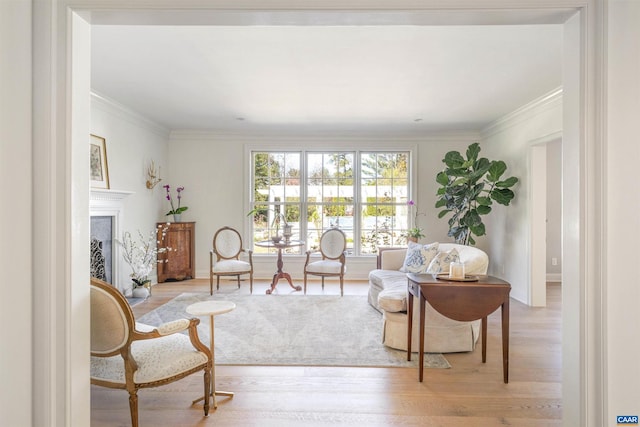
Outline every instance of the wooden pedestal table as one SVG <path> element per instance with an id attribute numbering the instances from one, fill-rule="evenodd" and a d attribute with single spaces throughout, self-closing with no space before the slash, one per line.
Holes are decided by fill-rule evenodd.
<path id="1" fill-rule="evenodd" d="M 211 397 L 213 397 L 213 406 L 215 410 L 217 407 L 216 395 L 233 397 L 234 393 L 222 391 L 216 391 L 215 386 L 215 367 L 214 344 L 214 316 L 232 311 L 236 307 L 235 303 L 228 301 L 209 300 L 196 303 L 190 305 L 186 308 L 186 312 L 195 316 L 210 316 L 210 348 L 212 356 L 211 391 Z M 205 399 L 206 395 L 193 401 L 193 404 Z"/>
<path id="2" fill-rule="evenodd" d="M 409 294 L 407 315 L 408 317 L 407 360 L 411 360 L 411 348 L 413 305 L 413 295 L 420 300 L 419 351 L 419 381 L 423 382 L 424 356 L 425 309 L 426 301 L 437 311 L 450 319 L 461 321 L 472 321 L 482 319 L 482 362 L 486 364 L 487 317 L 501 306 L 502 326 L 503 380 L 508 384 L 509 354 L 509 297 L 511 285 L 503 280 L 490 276 L 477 276 L 478 281 L 461 281 L 443 280 L 432 274 L 419 274 L 407 273 Z"/>
<path id="3" fill-rule="evenodd" d="M 274 275 L 270 288 L 266 290 L 266 294 L 271 294 L 275 289 L 280 278 L 283 278 L 287 280 L 289 284 L 294 290 L 298 291 L 302 290 L 302 286 L 294 286 L 290 275 L 283 271 L 283 261 L 282 250 L 286 248 L 303 246 L 306 242 L 297 240 L 281 241 L 279 243 L 275 243 L 271 240 L 267 241 L 255 242 L 256 246 L 271 248 L 275 248 L 278 250 L 277 265 L 277 271 Z"/>

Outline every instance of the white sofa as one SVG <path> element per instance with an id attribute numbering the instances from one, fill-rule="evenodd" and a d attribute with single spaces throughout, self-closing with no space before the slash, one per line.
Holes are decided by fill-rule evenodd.
<path id="1" fill-rule="evenodd" d="M 379 247 L 377 270 L 370 271 L 368 302 L 383 314 L 383 344 L 389 347 L 407 351 L 407 281 L 406 272 L 401 271 L 408 248 L 388 247 Z M 479 336 L 480 320 L 472 322 L 460 322 L 445 317 L 436 311 L 427 303 L 426 309 L 425 352 L 440 353 L 463 352 L 472 351 Z M 460 262 L 465 263 L 465 274 L 482 275 L 487 274 L 488 258 L 485 252 L 475 247 L 446 243 L 437 244 L 439 252 L 449 252 L 454 248 L 458 253 Z M 412 349 L 419 349 L 419 315 L 419 301 L 414 300 L 414 314 L 412 340 Z"/>

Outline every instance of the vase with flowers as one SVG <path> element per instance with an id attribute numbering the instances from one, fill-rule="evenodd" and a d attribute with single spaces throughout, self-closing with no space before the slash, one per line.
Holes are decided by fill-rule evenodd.
<path id="1" fill-rule="evenodd" d="M 173 215 L 174 222 L 181 222 L 181 214 L 189 208 L 186 206 L 181 206 L 182 191 L 183 192 L 185 187 L 181 186 L 176 188 L 177 196 L 176 195 L 177 203 L 177 209 L 174 205 L 174 201 L 171 195 L 170 189 L 170 185 L 164 185 L 166 192 L 166 199 L 170 202 L 171 210 L 165 214 L 166 216 Z"/>
<path id="2" fill-rule="evenodd" d="M 150 275 L 158 262 L 163 262 L 158 260 L 157 255 L 171 250 L 171 248 L 162 246 L 168 229 L 168 225 L 159 225 L 158 228 L 161 229 L 161 240 L 157 240 L 157 233 L 152 231 L 148 236 L 145 236 L 138 230 L 139 241 L 134 241 L 130 232 L 124 232 L 122 240 L 116 240 L 117 244 L 123 249 L 123 258 L 131 268 L 132 271 L 130 275 L 133 283 L 132 290 L 133 296 L 144 297 L 151 295 L 151 280 Z"/>
<path id="3" fill-rule="evenodd" d="M 422 215 L 426 215 L 425 213 L 419 212 L 417 206 L 413 200 L 409 200 L 407 203 L 409 210 L 415 210 L 413 219 L 414 219 L 413 223 L 414 227 L 407 229 L 405 233 L 404 232 L 402 236 L 406 238 L 409 241 L 417 242 L 419 238 L 424 238 L 425 236 L 423 232 L 422 228 L 418 227 L 418 216 Z"/>

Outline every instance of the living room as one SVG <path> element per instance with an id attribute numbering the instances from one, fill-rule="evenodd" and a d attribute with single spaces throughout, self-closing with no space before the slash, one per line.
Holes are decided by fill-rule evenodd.
<path id="1" fill-rule="evenodd" d="M 184 129 L 185 113 L 164 112 L 174 123 L 183 120 L 175 130 L 151 120 L 139 109 L 120 103 L 108 95 L 121 97 L 131 90 L 121 90 L 137 83 L 134 99 L 158 97 L 153 88 L 144 86 L 147 72 L 160 66 L 151 53 L 134 60 L 140 50 L 148 52 L 158 48 L 141 45 L 146 40 L 160 38 L 161 46 L 169 45 L 170 30 L 144 32 L 131 27 L 97 25 L 93 31 L 92 71 L 95 77 L 91 102 L 91 133 L 105 139 L 111 189 L 132 192 L 123 200 L 126 213 L 119 230 L 146 233 L 153 230 L 157 221 L 162 221 L 169 207 L 163 185 L 183 186 L 182 203 L 190 207 L 182 216 L 182 221 L 196 221 L 196 277 L 208 277 L 208 255 L 215 230 L 226 225 L 239 229 L 245 242 L 252 241 L 250 221 L 246 214 L 251 208 L 247 191 L 250 172 L 250 154 L 252 150 L 401 150 L 410 152 L 411 199 L 415 200 L 428 241 L 450 241 L 446 219 L 437 219 L 439 209 L 435 208 L 436 174 L 443 169 L 442 159 L 449 150 L 464 151 L 472 142 L 481 142 L 482 156 L 506 161 L 509 174 L 520 178 L 517 200 L 507 210 L 498 205 L 487 219 L 488 236 L 478 239 L 477 245 L 488 253 L 491 260 L 489 272 L 511 281 L 513 298 L 531 305 L 544 305 L 544 293 L 541 302 L 532 301 L 532 278 L 528 267 L 537 248 L 527 247 L 530 236 L 539 234 L 529 217 L 532 204 L 528 189 L 536 166 L 530 162 L 532 147 L 557 142 L 551 156 L 557 157 L 562 126 L 561 28 L 557 26 L 514 27 L 501 34 L 494 29 L 477 27 L 474 32 L 456 36 L 464 40 L 456 45 L 479 39 L 478 43 L 510 37 L 527 44 L 538 43 L 534 49 L 544 51 L 546 72 L 540 83 L 519 94 L 522 101 L 480 125 L 466 123 L 479 120 L 471 117 L 446 119 L 454 123 L 441 124 L 430 118 L 404 118 L 405 123 L 394 123 L 396 112 L 386 130 L 377 118 L 375 125 L 363 122 L 359 129 L 355 118 L 347 118 L 328 123 L 300 125 L 300 117 L 292 116 L 289 130 L 285 118 L 275 124 L 212 116 L 220 130 L 201 128 L 205 125 L 188 118 L 198 129 Z M 403 29 L 386 30 L 383 34 L 341 31 L 341 38 L 369 37 L 370 42 L 394 37 L 403 43 L 409 36 L 417 44 L 427 38 L 451 39 L 457 29 L 448 27 L 444 36 Z M 300 40 L 302 27 L 286 28 L 297 36 L 268 27 L 241 36 L 250 40 L 238 50 L 246 52 L 248 43 L 269 37 Z M 372 256 L 352 256 L 349 260 L 347 279 L 365 279 L 376 263 Z M 516 61 L 510 46 L 489 48 L 498 52 L 480 65 L 493 74 L 492 62 Z M 346 70 L 353 74 L 366 72 L 366 66 L 353 70 L 337 61 L 335 71 L 324 65 L 329 77 L 315 84 L 333 91 L 332 78 Z M 151 190 L 145 187 L 145 169 L 152 163 L 158 168 L 162 182 Z M 519 66 L 506 73 L 516 74 L 524 68 L 523 75 L 510 76 L 511 85 L 521 85 L 540 71 Z M 255 256 L 256 277 L 268 277 L 274 261 L 269 257 Z M 287 261 L 291 270 L 300 278 L 304 256 L 290 256 Z M 198 27 L 191 37 L 213 39 L 228 37 L 227 32 L 206 34 Z M 310 55 L 301 54 L 299 46 L 281 47 L 298 61 L 306 61 Z M 428 106 L 424 108 L 454 115 L 458 108 L 453 101 L 449 107 Z M 227 68 L 213 72 L 224 85 L 240 85 L 222 74 Z M 265 97 L 259 82 L 241 80 L 242 84 L 257 87 L 258 97 Z M 118 283 L 128 283 L 128 269 L 120 268 Z M 303 103 L 278 107 L 288 111 L 307 108 Z M 387 54 L 370 47 L 363 55 L 374 57 Z M 294 93 L 304 90 L 307 80 L 286 90 Z M 548 257 L 561 258 L 559 241 Z M 247 60 L 254 75 L 264 75 L 251 60 Z M 131 63 L 124 73 L 110 64 Z M 169 98 L 155 105 L 173 105 L 180 102 Z M 481 99 L 470 103 L 486 110 L 485 102 Z M 167 87 L 171 82 L 160 84 L 175 97 L 176 90 Z M 215 105 L 215 111 L 241 108 Z M 181 28 L 175 37 L 185 38 L 189 34 Z M 275 60 L 264 67 L 284 67 Z M 421 64 L 408 74 L 422 74 Z M 384 113 L 385 107 L 370 113 L 376 117 Z M 228 58 L 229 50 L 220 50 L 216 54 Z M 335 33 L 335 27 L 325 27 L 325 34 Z M 323 47 L 315 40 L 314 55 Z M 131 70 L 140 68 L 145 67 L 138 75 L 131 75 Z M 463 66 L 465 61 L 455 60 L 455 66 Z M 469 98 L 484 98 L 479 94 L 469 94 Z M 543 254 L 543 274 L 546 270 L 546 259 Z M 326 54 L 325 60 L 340 61 Z M 369 85 L 356 91 L 371 91 Z M 249 96 L 241 93 L 241 104 Z M 387 96 L 399 96 L 389 89 Z M 414 52 L 408 50 L 406 57 L 411 58 Z M 283 90 L 284 82 L 275 82 Z M 324 36 L 312 33 L 316 39 Z M 540 59 L 528 59 L 533 64 Z"/>
<path id="2" fill-rule="evenodd" d="M 529 186 L 532 165 L 528 161 L 532 145 L 559 140 L 562 123 L 562 91 L 557 87 L 561 80 L 560 60 L 561 40 L 559 27 L 547 26 L 540 29 L 544 35 L 531 33 L 537 40 L 544 40 L 554 46 L 540 49 L 555 52 L 555 79 L 547 89 L 513 108 L 476 130 L 422 131 L 418 136 L 401 133 L 327 131 L 313 135 L 282 133 L 261 135 L 255 131 L 243 134 L 242 127 L 248 119 L 238 120 L 236 133 L 208 130 L 174 130 L 150 120 L 137 110 L 112 100 L 98 83 L 92 96 L 91 133 L 104 138 L 106 142 L 110 185 L 112 189 L 133 192 L 124 201 L 126 214 L 121 229 L 133 232 L 139 229 L 145 233 L 152 230 L 157 221 L 162 221 L 169 207 L 163 185 L 184 186 L 181 202 L 190 208 L 182 214 L 182 220 L 196 222 L 196 278 L 208 278 L 209 252 L 213 235 L 220 226 L 229 225 L 241 231 L 246 243 L 252 240 L 246 214 L 250 209 L 247 187 L 251 150 L 341 150 L 405 150 L 410 152 L 415 183 L 412 187 L 418 209 L 425 214 L 421 219 L 428 241 L 448 241 L 446 220 L 438 220 L 435 205 L 436 175 L 443 168 L 442 159 L 449 150 L 464 151 L 469 144 L 480 141 L 484 155 L 505 160 L 509 166 L 509 174 L 520 177 L 519 198 L 507 209 L 495 208 L 488 223 L 489 237 L 479 239 L 478 246 L 489 252 L 491 273 L 512 282 L 512 297 L 530 305 L 530 278 L 527 268 L 531 249 L 524 243 L 529 240 L 530 226 L 522 226 L 528 219 L 531 202 L 525 189 Z M 94 30 L 94 41 L 101 49 L 94 49 L 93 70 L 104 67 L 109 63 L 130 63 L 123 59 L 111 57 L 102 60 L 99 53 L 124 51 L 124 46 L 111 46 L 118 37 L 113 34 L 114 29 L 98 26 Z M 375 268 L 375 256 L 353 256 L 348 259 L 347 280 L 366 280 L 369 271 Z M 254 256 L 255 276 L 260 279 L 268 278 L 273 272 L 274 260 L 272 256 Z M 152 189 L 147 188 L 145 172 L 151 161 L 157 167 L 162 181 Z M 287 269 L 300 281 L 304 256 L 287 256 Z M 128 266 L 120 269 L 120 283 L 128 285 Z M 116 80 L 124 80 L 108 68 L 103 73 Z M 121 37 L 143 51 L 133 36 Z M 137 77 L 128 77 L 133 81 L 144 78 L 145 72 Z M 145 57 L 154 67 L 153 58 Z M 412 121 L 413 128 L 422 125 Z M 161 104 L 175 104 L 171 100 Z"/>
<path id="3" fill-rule="evenodd" d="M 637 108 L 627 101 L 637 92 L 637 76 L 630 75 L 629 58 L 638 58 L 624 42 L 631 34 L 638 34 L 632 24 L 638 8 L 627 7 L 629 2 L 610 1 L 608 15 L 590 2 L 561 2 L 554 5 L 578 11 L 579 19 L 568 19 L 565 25 L 565 43 L 582 47 L 565 56 L 564 70 L 575 78 L 565 81 L 563 96 L 564 107 L 569 113 L 563 131 L 565 163 L 576 169 L 563 171 L 564 233 L 564 276 L 570 286 L 562 299 L 571 307 L 563 323 L 565 338 L 575 340 L 575 345 L 564 347 L 565 394 L 568 420 L 610 420 L 609 415 L 634 407 L 630 373 L 623 370 L 634 351 L 628 351 L 633 332 L 624 332 L 631 312 L 634 288 L 624 278 L 632 275 L 632 262 L 621 262 L 630 251 L 618 250 L 614 258 L 612 248 L 629 248 L 629 223 L 635 224 L 626 191 L 604 192 L 605 188 L 632 189 L 634 184 L 616 172 L 631 169 L 634 157 L 630 154 L 633 131 L 626 124 Z M 16 197 L 33 195 L 34 211 L 4 227 L 8 239 L 15 242 L 12 253 L 25 256 L 18 266 L 23 271 L 33 271 L 33 286 L 26 286 L 30 280 L 26 275 L 14 289 L 12 304 L 25 308 L 26 323 L 36 325 L 31 339 L 17 345 L 22 356 L 11 359 L 21 368 L 28 369 L 29 359 L 23 356 L 34 345 L 33 360 L 43 370 L 45 387 L 25 387 L 9 399 L 16 415 L 28 413 L 33 401 L 48 402 L 49 410 L 32 410 L 32 418 L 52 420 L 41 424 L 52 425 L 55 418 L 85 420 L 87 407 L 80 391 L 86 387 L 86 310 L 81 309 L 85 294 L 78 278 L 86 274 L 86 267 L 77 269 L 71 261 L 78 254 L 74 248 L 85 248 L 86 233 L 73 234 L 69 231 L 84 220 L 75 213 L 82 213 L 84 196 L 76 194 L 68 179 L 86 171 L 71 153 L 92 129 L 81 119 L 89 114 L 89 100 L 84 104 L 71 96 L 78 88 L 75 82 L 71 90 L 69 46 L 72 19 L 76 36 L 86 30 L 78 23 L 75 6 L 91 10 L 90 2 L 79 1 L 72 7 L 67 1 L 56 5 L 35 4 L 36 19 L 32 21 L 30 8 L 20 9 L 20 19 L 5 28 L 15 69 L 10 81 L 17 83 L 10 99 L 14 113 L 27 120 L 14 122 L 13 139 L 26 143 L 10 146 L 13 162 L 6 169 L 5 181 L 16 183 Z M 520 8 L 526 3 L 533 9 L 540 9 L 534 2 L 478 2 L 484 7 L 499 5 L 498 9 L 515 5 Z M 32 36 L 36 52 L 32 63 L 21 61 L 22 44 L 28 48 Z M 31 97 L 28 81 L 32 74 L 37 88 Z M 38 237 L 32 246 L 23 238 L 31 233 Z M 50 325 L 64 325 L 64 319 L 71 320 L 65 328 L 39 328 Z M 606 159 L 617 164 L 618 168 L 603 168 Z M 32 101 L 34 110 L 20 114 Z M 545 21 L 531 12 L 522 12 L 530 17 Z M 66 368 L 54 360 L 72 362 Z M 60 381 L 56 388 L 52 384 L 54 377 Z M 33 170 L 21 166 L 31 162 Z M 51 288 L 62 291 L 51 296 Z M 81 203 L 72 209 L 71 200 Z M 598 347 L 588 343 L 602 343 L 604 347 Z M 603 234 L 608 245 L 601 245 Z M 124 10 L 131 6 L 121 1 Z M 580 42 L 579 34 L 587 36 Z"/>

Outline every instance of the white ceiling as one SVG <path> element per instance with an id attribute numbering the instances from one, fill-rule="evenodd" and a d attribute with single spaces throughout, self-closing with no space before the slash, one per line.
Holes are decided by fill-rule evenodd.
<path id="1" fill-rule="evenodd" d="M 417 136 L 435 132 L 480 130 L 493 121 L 562 85 L 562 25 L 469 25 L 461 26 L 371 25 L 309 26 L 291 25 L 269 26 L 231 26 L 93 25 L 92 30 L 92 90 L 117 102 L 170 129 L 206 130 L 225 133 L 270 134 L 309 134 L 326 133 L 373 134 L 386 133 L 401 136 Z"/>

